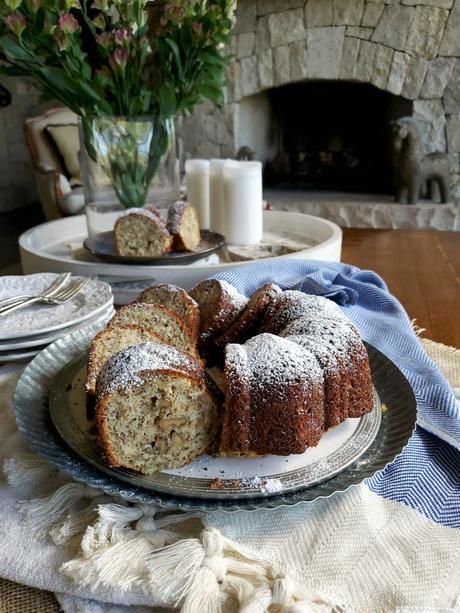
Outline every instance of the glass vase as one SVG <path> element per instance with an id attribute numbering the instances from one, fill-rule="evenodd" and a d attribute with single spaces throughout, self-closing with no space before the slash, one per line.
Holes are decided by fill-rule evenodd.
<path id="1" fill-rule="evenodd" d="M 176 156 L 174 124 L 173 119 L 166 119 L 156 116 L 150 116 L 133 119 L 128 119 L 120 117 L 84 118 L 80 121 L 80 142 L 81 172 L 86 204 L 86 212 L 89 236 L 112 230 L 118 216 L 129 208 L 153 205 L 163 209 L 180 197 L 179 165 Z"/>

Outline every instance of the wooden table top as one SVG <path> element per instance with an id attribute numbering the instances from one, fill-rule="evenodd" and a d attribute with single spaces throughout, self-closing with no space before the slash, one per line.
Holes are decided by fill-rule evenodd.
<path id="1" fill-rule="evenodd" d="M 460 233 L 423 230 L 403 230 L 343 229 L 342 262 L 356 265 L 361 268 L 374 270 L 384 279 L 390 290 L 401 302 L 411 319 L 415 319 L 418 326 L 426 329 L 424 336 L 438 342 L 460 348 Z"/>

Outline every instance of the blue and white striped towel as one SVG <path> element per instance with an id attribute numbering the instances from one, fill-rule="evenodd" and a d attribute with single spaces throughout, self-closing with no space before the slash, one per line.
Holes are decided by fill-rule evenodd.
<path id="1" fill-rule="evenodd" d="M 460 407 L 451 388 L 436 366 L 426 354 L 415 334 L 410 320 L 398 300 L 390 294 L 384 281 L 374 272 L 343 264 L 317 261 L 286 260 L 282 262 L 261 262 L 215 275 L 218 279 L 226 280 L 248 296 L 264 283 L 275 282 L 284 289 L 292 288 L 327 297 L 337 302 L 357 327 L 363 339 L 376 347 L 399 367 L 411 384 L 416 396 L 418 409 L 418 426 L 408 446 L 396 461 L 367 482 L 369 489 L 383 497 L 404 503 L 438 523 L 453 528 L 460 528 Z"/>

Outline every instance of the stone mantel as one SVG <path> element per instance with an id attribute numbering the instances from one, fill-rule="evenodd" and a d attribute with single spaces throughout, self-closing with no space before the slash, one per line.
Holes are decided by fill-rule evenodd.
<path id="1" fill-rule="evenodd" d="M 460 197 L 460 0 L 239 0 L 236 23 L 231 42 L 231 48 L 234 58 L 229 68 L 225 102 L 220 108 L 206 104 L 197 109 L 193 116 L 184 120 L 188 156 L 213 157 L 230 157 L 244 142 L 244 131 L 248 128 L 242 117 L 242 109 L 246 101 L 270 88 L 301 81 L 322 79 L 363 82 L 413 101 L 413 115 L 425 121 L 427 151 L 447 151 L 451 157 L 453 194 Z"/>

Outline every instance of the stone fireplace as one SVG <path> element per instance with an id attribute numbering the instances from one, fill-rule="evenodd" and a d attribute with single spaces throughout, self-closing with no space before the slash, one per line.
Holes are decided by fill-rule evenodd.
<path id="1" fill-rule="evenodd" d="M 247 139 L 246 145 L 265 162 L 265 186 L 274 188 L 340 191 L 363 193 L 392 193 L 391 120 L 412 114 L 412 105 L 410 101 L 378 89 L 368 84 L 332 80 L 302 82 L 271 89 L 242 101 L 240 111 L 240 121 L 245 123 L 245 128 L 241 130 L 241 137 Z M 261 113 L 269 115 L 263 130 L 261 124 Z M 250 128 L 259 122 L 259 127 L 257 131 Z"/>
<path id="2" fill-rule="evenodd" d="M 241 147 L 249 147 L 266 165 L 266 183 L 288 191 L 303 189 L 343 191 L 390 194 L 392 189 L 388 126 L 391 119 L 409 115 L 418 118 L 423 129 L 426 152 L 443 151 L 450 155 L 452 196 L 460 197 L 460 0 L 261 0 L 239 0 L 231 48 L 234 58 L 229 69 L 225 101 L 221 107 L 204 104 L 183 123 L 186 157 L 233 157 Z M 268 165 L 274 161 L 285 168 L 278 177 Z"/>

